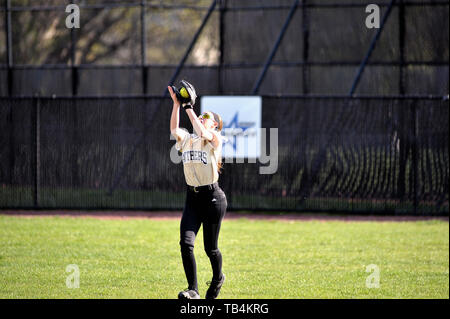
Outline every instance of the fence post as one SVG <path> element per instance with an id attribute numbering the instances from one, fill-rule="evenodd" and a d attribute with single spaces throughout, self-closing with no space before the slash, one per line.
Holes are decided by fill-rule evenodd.
<path id="1" fill-rule="evenodd" d="M 10 0 L 5 0 L 5 24 L 6 42 L 7 74 L 8 96 L 12 97 L 13 93 L 13 71 L 12 69 L 13 65 L 12 42 L 12 34 L 11 11 L 11 4 Z"/>
<path id="2" fill-rule="evenodd" d="M 34 142 L 35 150 L 35 163 L 34 185 L 33 204 L 36 209 L 40 207 L 40 148 L 40 96 L 36 95 L 34 99 L 34 134 L 35 138 Z"/>
<path id="3" fill-rule="evenodd" d="M 413 159 L 412 157 L 413 163 L 413 189 L 414 195 L 413 193 L 414 203 L 414 214 L 417 215 L 418 213 L 419 193 L 418 195 L 419 189 L 419 182 L 418 159 L 419 155 L 418 148 L 418 129 L 419 131 L 418 124 L 418 117 L 417 102 L 413 101 L 412 109 L 413 133 L 412 153 Z"/>
<path id="4" fill-rule="evenodd" d="M 405 17 L 404 4 L 403 0 L 399 0 L 399 12 L 398 10 L 399 18 L 399 56 L 400 60 L 399 77 L 399 91 L 400 95 L 404 95 L 405 93 L 405 87 L 403 71 L 404 72 L 405 50 L 404 51 L 405 43 Z"/>
<path id="5" fill-rule="evenodd" d="M 8 168 L 9 176 L 8 180 L 10 185 L 13 185 L 14 179 L 15 156 L 15 131 L 14 110 L 14 103 L 10 102 L 9 105 L 8 123 L 9 125 L 9 147 Z"/>
<path id="6" fill-rule="evenodd" d="M 302 0 L 302 18 L 303 40 L 303 63 L 302 78 L 303 94 L 309 94 L 308 78 L 308 74 L 309 68 L 307 64 L 309 59 L 309 18 L 306 9 L 307 0 Z"/>
<path id="7" fill-rule="evenodd" d="M 78 84 L 79 80 L 78 69 L 75 64 L 76 62 L 76 38 L 75 29 L 73 28 L 72 27 L 70 32 L 71 38 L 71 56 L 70 60 L 71 66 L 71 71 L 72 91 L 72 96 L 76 96 L 78 93 Z"/>
<path id="8" fill-rule="evenodd" d="M 410 135 L 409 125 L 410 121 L 408 119 L 409 109 L 408 111 L 409 105 L 401 106 L 400 104 L 399 109 L 399 148 L 398 152 L 399 158 L 399 168 L 397 180 L 397 197 L 400 202 L 403 201 L 406 193 L 406 165 L 408 154 L 410 147 L 409 137 Z"/>
<path id="9" fill-rule="evenodd" d="M 6 42 L 7 74 L 7 85 L 8 95 L 10 98 L 13 94 L 13 73 L 12 69 L 13 65 L 12 44 L 12 35 L 11 12 L 11 5 L 10 0 L 5 0 L 5 26 Z M 14 126 L 13 105 L 14 104 L 10 103 L 10 112 L 8 117 L 9 121 L 10 134 L 9 141 L 9 182 L 11 186 L 14 181 L 15 152 L 15 142 L 14 133 L 15 129 Z"/>
<path id="10" fill-rule="evenodd" d="M 142 81 L 142 91 L 145 96 L 147 93 L 147 80 L 148 70 L 146 66 L 146 18 L 145 20 L 146 14 L 146 0 L 141 0 L 141 54 L 141 59 Z"/>
<path id="11" fill-rule="evenodd" d="M 224 18 L 226 10 L 226 0 L 220 0 L 219 15 L 219 55 L 218 78 L 218 87 L 219 95 L 222 95 L 224 93 L 223 84 L 223 76 L 224 54 L 225 46 L 224 39 L 225 25 Z"/>

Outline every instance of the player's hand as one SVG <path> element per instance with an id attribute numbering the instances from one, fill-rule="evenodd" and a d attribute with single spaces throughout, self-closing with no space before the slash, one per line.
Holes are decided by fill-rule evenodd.
<path id="1" fill-rule="evenodd" d="M 175 106 L 179 107 L 180 105 L 180 104 L 177 98 L 175 92 L 174 94 L 173 90 L 171 86 L 168 86 L 168 90 L 173 101 L 174 105 Z"/>

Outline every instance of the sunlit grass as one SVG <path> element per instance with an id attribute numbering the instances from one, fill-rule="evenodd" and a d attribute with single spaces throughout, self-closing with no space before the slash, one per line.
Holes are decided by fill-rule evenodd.
<path id="1" fill-rule="evenodd" d="M 224 259 L 223 269 L 227 278 L 219 297 L 225 298 L 449 298 L 449 223 L 442 221 L 401 222 L 283 221 L 225 220 L 222 227 L 219 245 Z M 91 218 L 53 217 L 35 217 L 31 218 L 0 216 L 0 298 L 176 298 L 179 291 L 187 287 L 179 251 L 179 220 L 130 219 L 126 220 L 102 220 Z M 195 250 L 197 260 L 200 294 L 204 296 L 211 273 L 209 261 L 203 250 L 202 234 L 200 229 Z M 80 289 L 69 289 L 66 285 L 66 266 L 75 263 L 80 271 Z M 365 270 L 370 263 L 378 266 L 380 273 L 379 288 L 366 288 L 366 279 L 371 273 Z"/>

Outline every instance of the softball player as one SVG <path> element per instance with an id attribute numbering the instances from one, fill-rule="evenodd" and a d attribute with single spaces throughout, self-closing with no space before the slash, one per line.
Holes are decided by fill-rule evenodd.
<path id="1" fill-rule="evenodd" d="M 226 196 L 218 184 L 219 172 L 221 165 L 221 158 L 222 140 L 220 132 L 223 124 L 220 116 L 212 112 L 206 112 L 197 117 L 192 107 L 183 105 L 192 124 L 196 134 L 190 134 L 179 128 L 179 116 L 180 104 L 172 87 L 168 87 L 173 103 L 170 125 L 171 134 L 177 139 L 176 147 L 182 154 L 184 174 L 187 185 L 187 195 L 180 226 L 180 241 L 182 261 L 188 284 L 188 288 L 178 294 L 178 299 L 199 299 L 196 264 L 194 253 L 194 244 L 199 228 L 203 223 L 203 231 L 204 249 L 211 262 L 213 276 L 206 294 L 206 299 L 213 299 L 217 298 L 225 278 L 222 272 L 222 256 L 218 246 L 218 238 L 222 220 L 226 212 L 227 204 Z"/>

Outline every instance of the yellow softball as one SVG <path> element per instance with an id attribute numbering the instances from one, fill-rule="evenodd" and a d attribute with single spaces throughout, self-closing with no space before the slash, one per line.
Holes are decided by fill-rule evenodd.
<path id="1" fill-rule="evenodd" d="M 189 94 L 185 88 L 183 86 L 180 90 L 180 93 L 183 98 L 189 98 Z"/>

